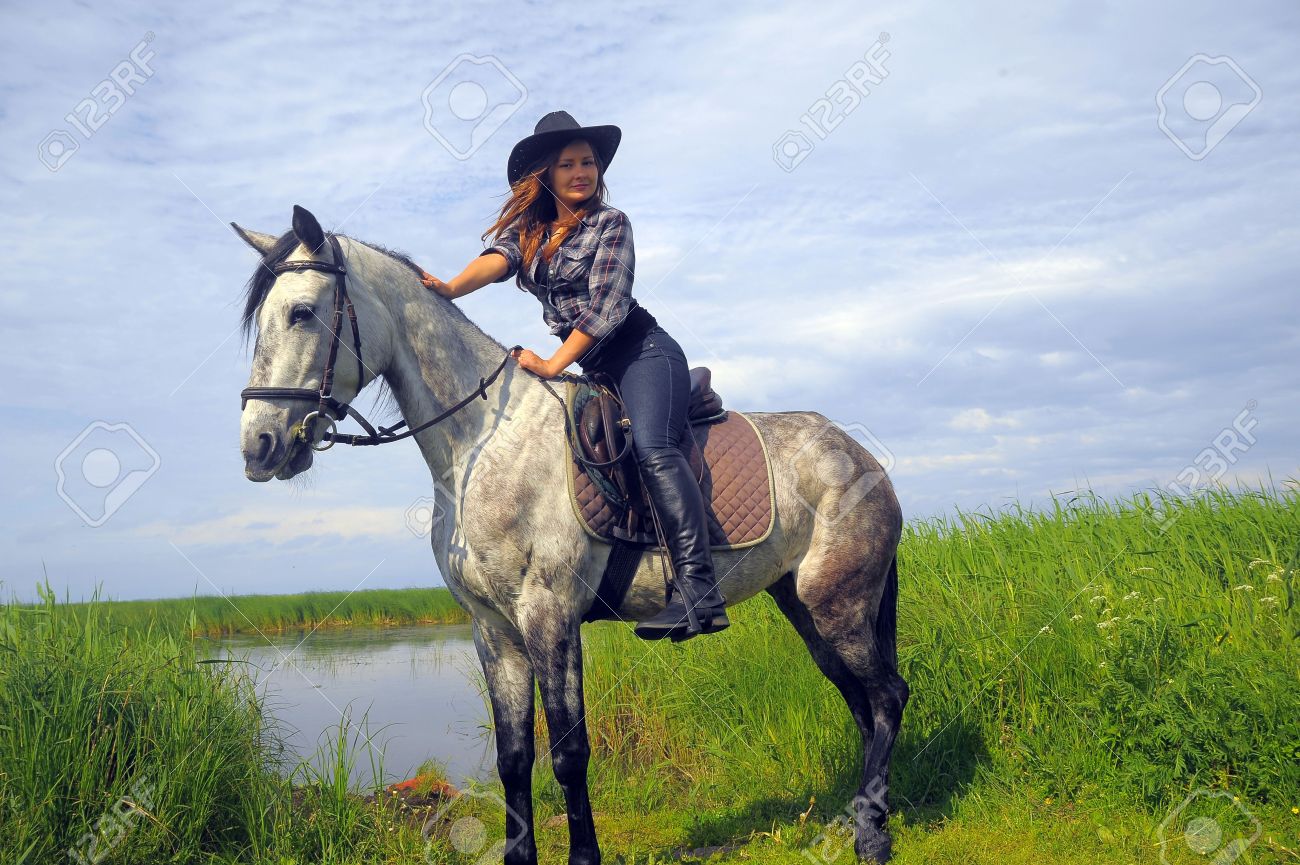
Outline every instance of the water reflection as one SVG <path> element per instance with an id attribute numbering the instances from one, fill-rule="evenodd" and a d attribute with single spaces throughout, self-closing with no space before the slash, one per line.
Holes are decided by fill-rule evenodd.
<path id="1" fill-rule="evenodd" d="M 382 754 L 384 783 L 411 777 L 420 763 L 432 757 L 443 764 L 452 783 L 459 786 L 468 778 L 486 778 L 494 770 L 495 752 L 487 725 L 490 713 L 480 692 L 482 678 L 469 625 L 419 625 L 387 628 L 366 627 L 336 628 L 234 636 L 210 641 L 209 659 L 246 659 L 273 716 L 293 754 L 309 759 L 330 739 L 336 738 L 342 712 L 350 707 L 355 743 L 352 783 L 367 786 L 374 780 L 373 758 Z M 360 735 L 360 719 L 368 711 L 369 744 Z"/>

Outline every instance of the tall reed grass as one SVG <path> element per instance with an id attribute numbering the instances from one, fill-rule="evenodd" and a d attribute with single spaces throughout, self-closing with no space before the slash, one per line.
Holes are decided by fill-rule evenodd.
<path id="1" fill-rule="evenodd" d="M 199 661 L 191 639 L 148 623 L 140 631 L 112 619 L 113 605 L 93 600 L 70 609 L 56 605 L 53 592 L 45 585 L 40 605 L 10 605 L 0 608 L 0 863 L 97 863 L 362 861 L 389 856 L 397 845 L 418 850 L 420 837 L 397 839 L 384 811 L 361 801 L 347 785 L 365 725 L 345 717 L 312 760 L 295 761 L 263 710 L 254 679 L 238 664 Z"/>
<path id="2" fill-rule="evenodd" d="M 1093 799 L 1159 812 L 1198 787 L 1229 789 L 1257 804 L 1300 805 L 1300 615 L 1295 602 L 1300 535 L 1300 492 L 1219 492 L 1188 500 L 1140 496 L 1114 503 L 1087 496 L 1057 499 L 1048 509 L 966 513 L 907 525 L 900 552 L 900 666 L 913 691 L 895 753 L 891 783 L 895 804 L 920 814 L 949 811 L 954 799 L 970 791 L 1035 790 L 1042 800 Z M 730 630 L 673 647 L 640 642 L 624 624 L 588 628 L 586 656 L 588 719 L 600 784 L 649 808 L 728 801 L 767 815 L 802 810 L 811 795 L 845 801 L 856 784 L 860 745 L 846 708 L 768 595 L 737 606 Z"/>
<path id="3" fill-rule="evenodd" d="M 1231 791 L 1252 807 L 1289 815 L 1300 803 L 1300 615 L 1295 602 L 1300 548 L 1300 492 L 1293 488 L 1179 499 L 1064 497 L 1045 509 L 966 513 L 907 525 L 900 552 L 899 661 L 913 691 L 893 761 L 892 796 L 896 809 L 924 820 L 947 819 L 969 802 L 1071 801 L 1158 815 L 1198 787 Z M 246 674 L 236 666 L 197 662 L 189 634 L 237 629 L 241 613 L 218 611 L 225 599 L 61 606 L 46 586 L 41 604 L 0 608 L 0 862 L 88 861 L 107 844 L 117 862 L 210 861 L 421 861 L 423 841 L 347 791 L 353 727 L 345 720 L 325 755 L 282 780 L 286 749 L 273 736 Z M 730 630 L 675 646 L 638 641 L 625 624 L 601 623 L 584 630 L 594 803 L 603 827 L 618 814 L 633 814 L 638 835 L 652 819 L 711 827 L 701 837 L 740 837 L 763 825 L 801 827 L 811 797 L 824 820 L 852 793 L 861 753 L 857 733 L 842 702 L 769 598 L 762 595 L 735 608 Z M 233 598 L 248 619 L 271 628 L 327 620 L 345 609 L 344 622 L 439 618 L 446 613 L 430 595 L 364 592 L 335 609 L 339 597 Z M 562 797 L 543 757 L 535 785 L 543 813 L 563 811 Z"/>
<path id="4" fill-rule="evenodd" d="M 333 591 L 270 595 L 204 596 L 176 599 L 112 601 L 100 613 L 113 625 L 141 632 L 151 627 L 160 632 L 208 636 L 276 631 L 323 626 L 368 626 L 431 623 L 443 624 L 468 622 L 468 616 L 445 588 L 410 588 L 406 589 L 379 589 L 356 592 Z M 60 604 L 60 610 L 76 611 L 85 609 L 85 604 Z"/>

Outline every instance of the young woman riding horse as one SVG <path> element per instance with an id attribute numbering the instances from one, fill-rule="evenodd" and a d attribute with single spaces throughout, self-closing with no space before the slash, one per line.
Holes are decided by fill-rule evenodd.
<path id="1" fill-rule="evenodd" d="M 611 125 L 582 127 L 564 110 L 544 115 L 531 135 L 515 144 L 507 171 L 511 192 L 496 223 L 483 236 L 494 233 L 494 243 L 448 283 L 424 273 L 423 284 L 451 300 L 517 274 L 517 286 L 542 302 L 544 322 L 563 342 L 548 360 L 525 348 L 513 353 L 521 366 L 543 378 L 554 378 L 576 359 L 585 373 L 604 372 L 616 382 L 632 427 L 634 455 L 664 530 L 674 571 L 670 601 L 660 613 L 637 624 L 634 632 L 644 639 L 687 638 L 728 628 L 725 600 L 718 589 L 710 547 L 705 502 L 683 448 L 690 386 L 687 360 L 680 346 L 631 295 L 634 272 L 634 250 L 630 223 L 623 212 L 606 204 L 605 172 L 621 141 L 621 129 Z M 693 606 L 701 628 L 692 629 L 686 612 Z"/>

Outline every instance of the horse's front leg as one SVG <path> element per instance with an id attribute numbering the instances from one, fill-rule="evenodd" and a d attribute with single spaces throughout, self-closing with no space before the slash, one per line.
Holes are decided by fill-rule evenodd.
<path id="1" fill-rule="evenodd" d="M 496 736 L 498 771 L 505 789 L 506 827 L 505 865 L 536 865 L 538 860 L 533 828 L 532 773 L 535 756 L 534 733 L 534 673 L 521 635 L 511 628 L 487 624 L 476 619 L 473 628 L 474 642 L 483 667 L 490 697 Z"/>
<path id="2" fill-rule="evenodd" d="M 548 592 L 544 598 L 529 598 L 520 624 L 537 679 L 549 730 L 551 758 L 555 775 L 565 795 L 570 844 L 569 865 L 600 865 L 600 855 L 589 799 L 587 776 L 590 748 L 585 718 L 579 612 Z"/>

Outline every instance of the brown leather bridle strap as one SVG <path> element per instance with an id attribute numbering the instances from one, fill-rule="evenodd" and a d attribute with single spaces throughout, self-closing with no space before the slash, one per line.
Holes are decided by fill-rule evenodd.
<path id="1" fill-rule="evenodd" d="M 332 393 L 335 367 L 341 336 L 343 310 L 347 308 L 352 326 L 355 350 L 360 374 L 362 361 L 359 328 L 347 289 L 345 260 L 337 238 L 331 233 L 328 237 L 331 248 L 332 262 L 305 260 L 282 262 L 269 268 L 275 273 L 309 270 L 336 274 L 334 309 L 330 329 L 330 348 L 319 391 L 303 388 L 261 387 L 249 387 L 241 391 L 241 411 L 249 399 L 316 399 L 320 402 L 317 411 L 322 416 L 329 412 L 337 421 L 346 417 L 348 406 L 334 398 Z"/>
<path id="2" fill-rule="evenodd" d="M 463 399 L 433 419 L 399 434 L 394 432 L 407 424 L 404 419 L 391 427 L 374 427 L 350 405 L 335 398 L 332 394 L 336 361 L 342 334 L 342 318 L 345 309 L 351 326 L 360 382 L 364 377 L 360 331 L 354 307 L 347 290 L 347 268 L 342 250 L 335 234 L 326 234 L 331 246 L 333 262 L 306 260 L 282 262 L 271 267 L 274 273 L 308 270 L 336 274 L 334 309 L 330 327 L 330 346 L 320 389 L 261 386 L 247 387 L 241 391 L 241 411 L 250 399 L 318 399 L 318 408 L 306 416 L 297 434 L 310 443 L 310 425 L 315 416 L 332 416 L 330 428 L 323 433 L 322 440 L 330 443 L 323 450 L 339 442 L 355 446 L 377 445 L 410 437 L 440 422 L 461 409 L 477 396 L 487 399 L 486 389 L 501 373 L 514 350 L 523 346 L 512 346 L 496 369 L 486 378 L 480 377 L 479 385 Z M 366 431 L 367 435 L 339 434 L 336 430 L 336 421 L 352 416 Z"/>

